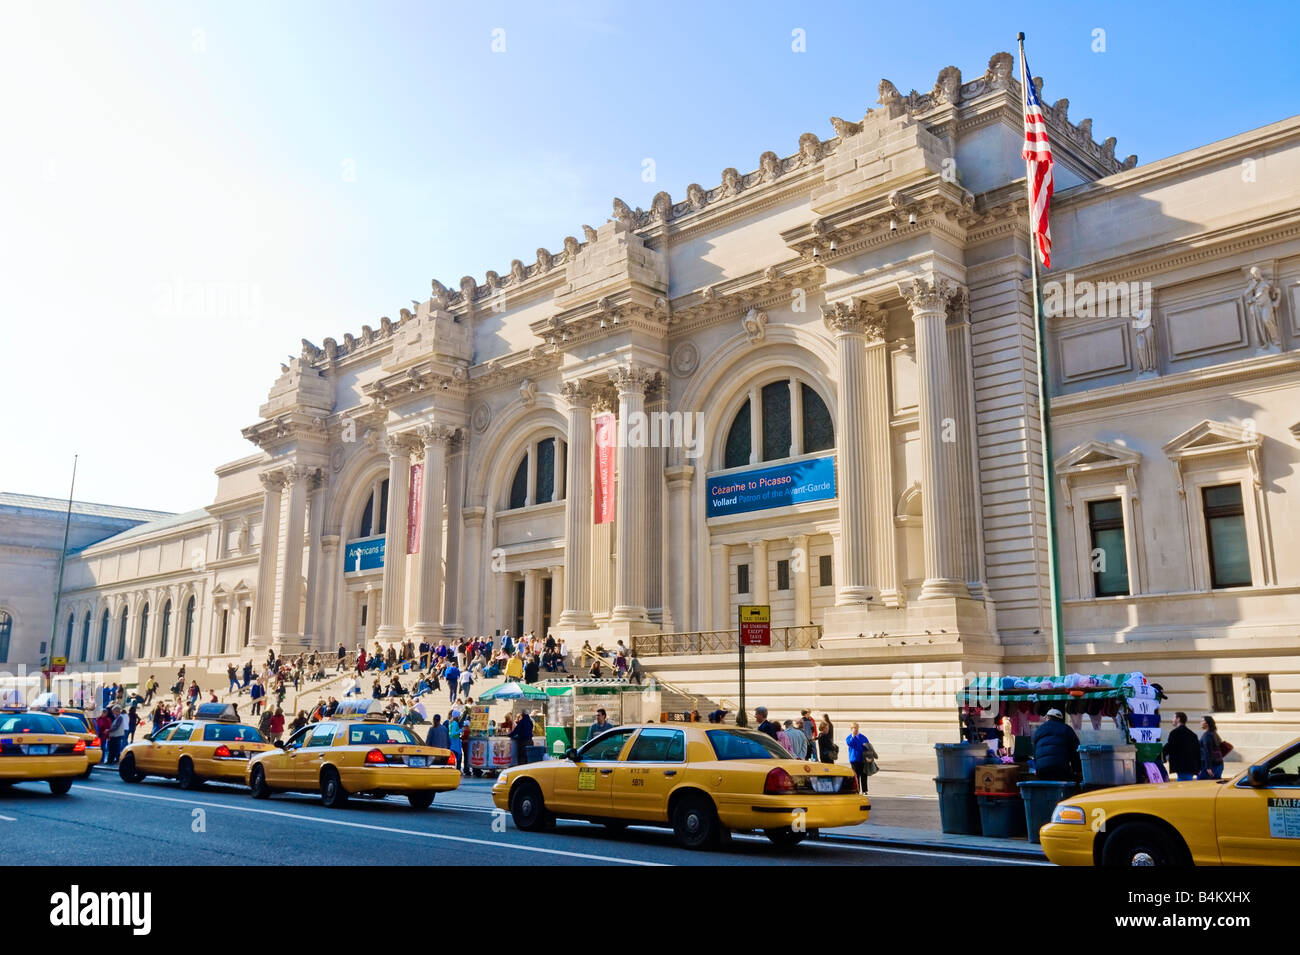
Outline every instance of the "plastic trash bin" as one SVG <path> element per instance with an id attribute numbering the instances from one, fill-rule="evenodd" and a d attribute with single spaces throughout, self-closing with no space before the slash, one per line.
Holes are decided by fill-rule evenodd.
<path id="1" fill-rule="evenodd" d="M 1023 837 L 1027 835 L 1027 823 L 1023 800 L 1019 793 L 982 793 L 977 795 L 982 831 L 985 836 L 1006 838 Z"/>
<path id="2" fill-rule="evenodd" d="M 1090 744 L 1080 746 L 1078 751 L 1082 767 L 1083 785 L 1096 787 L 1128 785 L 1137 782 L 1136 767 L 1136 749 L 1134 745 Z"/>
<path id="3" fill-rule="evenodd" d="M 1079 787 L 1077 783 L 1071 782 L 1043 781 L 1032 780 L 1018 783 L 1020 793 L 1023 799 L 1028 841 L 1035 844 L 1039 843 L 1039 829 L 1050 821 L 1052 814 L 1057 803 L 1078 793 Z"/>
<path id="4" fill-rule="evenodd" d="M 525 762 L 530 763 L 539 762 L 545 760 L 547 752 L 545 746 L 530 746 L 525 747 Z"/>
<path id="5" fill-rule="evenodd" d="M 986 760 L 990 751 L 985 743 L 964 743 L 948 744 L 940 743 L 934 745 L 938 762 L 938 779 L 971 779 L 976 768 Z"/>
<path id="6" fill-rule="evenodd" d="M 951 778 L 935 777 L 935 782 L 940 801 L 941 826 L 942 832 L 950 834 L 977 835 L 982 834 L 980 809 L 975 797 L 973 775 L 973 770 L 972 775 L 961 778 Z"/>

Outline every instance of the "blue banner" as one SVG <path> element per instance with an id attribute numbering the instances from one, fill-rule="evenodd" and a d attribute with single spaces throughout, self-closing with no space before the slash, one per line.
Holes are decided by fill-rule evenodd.
<path id="1" fill-rule="evenodd" d="M 345 573 L 381 569 L 384 565 L 385 543 L 385 537 L 379 536 L 347 543 L 345 549 Z"/>
<path id="2" fill-rule="evenodd" d="M 722 475 L 709 479 L 707 518 L 830 499 L 836 497 L 834 457 L 822 457 L 759 469 Z"/>

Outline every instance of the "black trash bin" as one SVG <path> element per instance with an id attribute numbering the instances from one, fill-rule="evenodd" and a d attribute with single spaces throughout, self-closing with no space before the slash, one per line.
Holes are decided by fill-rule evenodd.
<path id="1" fill-rule="evenodd" d="M 982 831 L 980 811 L 975 795 L 973 778 L 950 778 L 936 777 L 934 781 L 940 798 L 941 829 L 946 834 L 980 835 Z"/>
<path id="2" fill-rule="evenodd" d="M 1035 844 L 1039 844 L 1039 829 L 1050 821 L 1055 807 L 1061 801 L 1079 793 L 1079 785 L 1074 782 L 1028 780 L 1018 784 L 1023 799 L 1028 840 Z"/>
<path id="3" fill-rule="evenodd" d="M 532 763 L 543 761 L 546 757 L 546 748 L 543 746 L 530 746 L 525 747 L 525 762 Z"/>
<path id="4" fill-rule="evenodd" d="M 1012 838 L 1026 836 L 1027 822 L 1023 799 L 1019 793 L 979 793 L 977 798 L 983 835 L 993 837 Z"/>

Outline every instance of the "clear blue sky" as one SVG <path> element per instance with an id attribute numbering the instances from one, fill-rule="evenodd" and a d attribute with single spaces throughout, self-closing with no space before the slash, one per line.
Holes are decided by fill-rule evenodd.
<path id="1" fill-rule="evenodd" d="M 1057 4 L 639 3 L 562 2 L 499 4 L 268 2 L 76 4 L 46 1 L 0 7 L 0 79 L 6 92 L 6 147 L 0 151 L 0 310 L 5 330 L 0 395 L 6 412 L 0 490 L 65 495 L 73 452 L 81 453 L 78 499 L 184 511 L 212 502 L 216 465 L 256 451 L 239 436 L 299 339 L 338 338 L 426 296 L 434 276 L 453 289 L 462 275 L 499 271 L 608 218 L 613 195 L 644 208 L 660 188 L 680 199 L 691 181 L 712 188 L 727 165 L 751 171 L 765 149 L 789 155 L 807 130 L 829 139 L 831 114 L 857 120 L 873 104 L 882 75 L 902 89 L 930 90 L 941 67 L 954 64 L 971 80 L 1023 30 L 1048 103 L 1068 96 L 1072 119 L 1092 116 L 1095 138 L 1118 137 L 1117 153 L 1147 162 L 1296 114 L 1300 82 L 1300 35 L 1293 4 L 1095 4 L 1060 12 Z M 646 158 L 655 160 L 656 182 L 641 181 Z M 806 35 L 806 53 L 791 50 L 794 30 Z M 1092 51 L 1097 28 L 1105 30 L 1105 53 Z M 504 30 L 505 52 L 492 52 L 496 29 Z"/>

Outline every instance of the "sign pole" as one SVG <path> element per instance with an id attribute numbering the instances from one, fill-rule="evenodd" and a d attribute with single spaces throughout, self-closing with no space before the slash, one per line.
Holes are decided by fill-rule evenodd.
<path id="1" fill-rule="evenodd" d="M 743 643 L 739 643 L 739 703 L 740 711 L 737 715 L 737 725 L 742 726 L 747 725 L 747 715 L 745 696 L 745 648 Z"/>
<path id="2" fill-rule="evenodd" d="M 51 662 L 56 655 L 56 644 L 58 632 L 58 621 L 64 575 L 65 562 L 68 544 L 71 517 L 75 487 L 75 478 L 78 456 L 74 454 L 74 462 L 67 511 L 65 521 L 65 531 L 60 555 L 57 585 L 54 603 L 54 616 L 52 627 L 51 639 L 47 656 Z M 50 691 L 51 685 L 50 667 L 45 667 L 45 690 Z"/>

